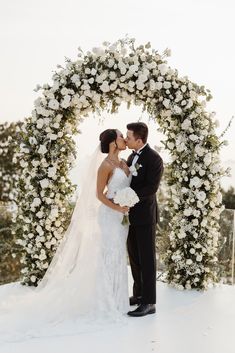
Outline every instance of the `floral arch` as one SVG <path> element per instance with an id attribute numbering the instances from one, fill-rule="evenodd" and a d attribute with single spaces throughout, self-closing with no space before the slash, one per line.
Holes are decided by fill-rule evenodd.
<path id="1" fill-rule="evenodd" d="M 129 105 L 140 105 L 156 120 L 166 137 L 165 148 L 169 150 L 172 160 L 170 167 L 168 181 L 171 191 L 171 200 L 169 205 L 171 216 L 169 237 L 170 245 L 165 255 L 165 261 L 168 270 L 167 279 L 169 283 L 180 289 L 205 289 L 211 286 L 217 281 L 215 267 L 219 233 L 218 221 L 221 210 L 220 178 L 223 173 L 219 161 L 219 149 L 221 144 L 214 131 L 216 124 L 213 113 L 206 112 L 206 101 L 212 97 L 207 89 L 192 82 L 186 77 L 179 77 L 178 72 L 168 66 L 166 59 L 170 54 L 168 49 L 161 55 L 148 44 L 135 47 L 135 41 L 131 39 L 123 39 L 112 44 L 105 42 L 101 48 L 95 48 L 90 52 L 84 53 L 79 49 L 78 60 L 72 61 L 67 59 L 65 68 L 58 66 L 58 71 L 53 74 L 53 84 L 37 88 L 43 93 L 36 101 L 32 116 L 28 118 L 22 132 L 22 141 L 18 153 L 23 171 L 19 184 L 18 214 L 15 221 L 15 230 L 19 243 L 24 249 L 22 264 L 23 284 L 36 285 L 43 276 L 66 229 L 66 220 L 70 197 L 75 190 L 68 177 L 68 173 L 73 163 L 76 153 L 72 134 L 78 133 L 80 122 L 91 112 L 102 112 L 105 108 L 115 114 L 123 100 Z"/>

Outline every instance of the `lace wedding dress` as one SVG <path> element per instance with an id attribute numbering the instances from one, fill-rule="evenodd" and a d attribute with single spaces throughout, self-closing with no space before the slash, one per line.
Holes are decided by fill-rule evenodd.
<path id="1" fill-rule="evenodd" d="M 128 283 L 126 245 L 128 227 L 121 224 L 123 215 L 119 212 L 111 209 L 97 200 L 95 193 L 96 189 L 96 176 L 98 167 L 104 157 L 98 148 L 91 159 L 81 194 L 78 200 L 69 226 L 43 279 L 36 288 L 26 287 L 17 283 L 5 285 L 0 292 L 0 339 L 11 341 L 24 339 L 28 337 L 36 337 L 76 333 L 99 328 L 104 324 L 123 321 L 129 308 Z M 116 191 L 130 185 L 131 175 L 127 176 L 123 169 L 115 168 L 107 186 L 107 197 L 112 199 Z"/>

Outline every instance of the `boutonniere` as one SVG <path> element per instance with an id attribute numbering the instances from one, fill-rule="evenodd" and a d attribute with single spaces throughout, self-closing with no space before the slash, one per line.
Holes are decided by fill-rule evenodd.
<path id="1" fill-rule="evenodd" d="M 130 169 L 130 171 L 133 176 L 137 176 L 138 175 L 138 171 L 142 166 L 141 164 L 135 163 L 134 165 L 130 166 L 129 171 Z"/>

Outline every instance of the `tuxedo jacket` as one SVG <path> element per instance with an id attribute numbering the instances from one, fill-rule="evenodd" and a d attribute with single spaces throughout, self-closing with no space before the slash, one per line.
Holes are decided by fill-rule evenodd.
<path id="1" fill-rule="evenodd" d="M 142 150 L 140 155 L 136 163 L 141 166 L 137 171 L 138 174 L 136 176 L 132 175 L 132 180 L 130 186 L 136 193 L 140 200 L 135 206 L 130 209 L 129 215 L 130 225 L 138 225 L 153 224 L 157 223 L 159 215 L 158 214 L 158 209 L 156 195 L 160 182 L 163 172 L 163 163 L 162 159 L 158 153 L 154 150 L 147 144 Z M 127 158 L 127 165 L 130 167 L 134 158 L 134 152 Z"/>

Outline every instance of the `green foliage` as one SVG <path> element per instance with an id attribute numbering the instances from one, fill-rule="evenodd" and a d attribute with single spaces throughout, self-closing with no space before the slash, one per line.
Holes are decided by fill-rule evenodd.
<path id="1" fill-rule="evenodd" d="M 223 200 L 223 204 L 224 204 L 226 209 L 234 209 L 235 211 L 235 191 L 234 187 L 230 186 L 230 188 L 226 191 L 222 189 Z"/>
<path id="2" fill-rule="evenodd" d="M 232 280 L 232 268 L 233 258 L 232 260 L 233 254 L 233 232 L 235 219 L 234 218 L 235 214 L 233 210 L 225 209 L 222 213 L 220 219 L 220 234 L 219 245 L 218 258 L 217 267 L 218 275 L 221 281 L 225 283 L 231 284 Z"/>
<path id="3" fill-rule="evenodd" d="M 19 142 L 20 133 L 20 129 L 22 125 L 22 122 L 18 122 L 9 124 L 8 123 L 0 124 L 0 201 L 8 202 L 9 201 L 15 201 L 17 194 L 17 183 L 22 169 L 19 162 L 13 163 L 14 156 Z"/>
<path id="4" fill-rule="evenodd" d="M 12 232 L 12 216 L 11 205 L 6 203 L 1 202 L 0 205 L 0 284 L 12 282 L 16 281 L 20 279 L 20 269 L 21 267 L 20 260 L 22 248 L 16 245 L 15 241 L 15 237 Z"/>

